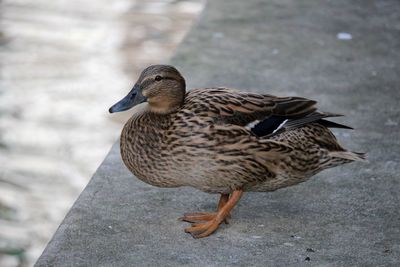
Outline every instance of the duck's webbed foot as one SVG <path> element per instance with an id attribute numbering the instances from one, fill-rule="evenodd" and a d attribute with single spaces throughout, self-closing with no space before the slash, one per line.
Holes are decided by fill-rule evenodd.
<path id="1" fill-rule="evenodd" d="M 218 211 L 210 213 L 203 212 L 189 213 L 184 214 L 184 217 L 179 218 L 184 221 L 191 222 L 192 226 L 185 229 L 185 232 L 189 233 L 195 238 L 199 238 L 206 237 L 213 233 L 217 229 L 221 223 L 225 221 L 227 224 L 230 217 L 230 212 L 239 200 L 243 193 L 244 192 L 240 190 L 235 190 L 229 198 L 229 194 L 222 194 L 218 206 Z"/>
<path id="2" fill-rule="evenodd" d="M 218 212 L 194 212 L 192 213 L 185 213 L 183 217 L 180 218 L 180 220 L 192 223 L 196 223 L 204 221 L 210 221 L 214 219 L 217 213 Z M 217 211 L 218 211 L 228 202 L 229 198 L 229 194 L 221 194 L 217 208 Z M 228 223 L 228 219 L 231 217 L 230 212 L 225 220 L 224 220 L 227 225 Z"/>

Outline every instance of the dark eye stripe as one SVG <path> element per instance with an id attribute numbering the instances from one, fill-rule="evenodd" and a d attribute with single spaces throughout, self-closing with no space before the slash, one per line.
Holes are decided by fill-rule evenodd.
<path id="1" fill-rule="evenodd" d="M 155 78 L 147 78 L 149 79 L 145 79 L 141 84 L 141 88 L 143 89 L 150 85 L 151 84 L 157 81 Z M 163 77 L 159 76 L 163 79 L 161 80 L 177 80 L 173 77 Z"/>
<path id="2" fill-rule="evenodd" d="M 163 79 L 170 80 L 177 80 L 173 77 L 163 77 Z"/>
<path id="3" fill-rule="evenodd" d="M 154 82 L 154 79 L 148 79 L 144 81 L 141 83 L 141 88 L 143 89 L 150 85 L 150 84 Z"/>

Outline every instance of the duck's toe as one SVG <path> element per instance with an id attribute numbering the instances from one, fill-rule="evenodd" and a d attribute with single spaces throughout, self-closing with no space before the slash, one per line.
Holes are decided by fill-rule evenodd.
<path id="1" fill-rule="evenodd" d="M 217 214 L 216 212 L 195 212 L 191 213 L 185 213 L 184 216 L 179 218 L 179 220 L 187 222 L 194 223 L 205 221 L 210 221 L 214 219 Z M 229 213 L 224 220 L 225 225 L 226 224 L 229 224 L 229 220 L 231 217 L 230 213 Z"/>
<path id="2" fill-rule="evenodd" d="M 211 213 L 205 212 L 194 212 L 192 213 L 185 213 L 183 217 L 179 218 L 180 220 L 188 222 L 193 223 L 201 221 L 209 221 L 215 218 L 216 214 L 215 212 L 209 212 Z"/>
<path id="3" fill-rule="evenodd" d="M 211 234 L 218 228 L 221 221 L 214 218 L 215 219 L 209 221 L 205 223 L 196 223 L 192 225 L 192 226 L 185 229 L 186 234 L 187 233 L 189 233 L 195 238 L 200 238 L 209 236 Z"/>

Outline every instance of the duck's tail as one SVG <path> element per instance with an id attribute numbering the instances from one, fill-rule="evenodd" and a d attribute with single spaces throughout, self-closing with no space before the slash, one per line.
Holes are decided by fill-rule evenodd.
<path id="1" fill-rule="evenodd" d="M 355 152 L 347 151 L 331 151 L 333 152 L 329 152 L 329 156 L 336 161 L 343 163 L 347 163 L 355 161 L 360 161 L 367 162 L 366 154 L 364 153 Z"/>
<path id="2" fill-rule="evenodd" d="M 361 153 L 348 151 L 330 151 L 332 152 L 328 152 L 328 160 L 324 160 L 321 164 L 321 168 L 324 169 L 330 168 L 338 166 L 356 161 L 360 161 L 367 162 L 365 153 Z"/>

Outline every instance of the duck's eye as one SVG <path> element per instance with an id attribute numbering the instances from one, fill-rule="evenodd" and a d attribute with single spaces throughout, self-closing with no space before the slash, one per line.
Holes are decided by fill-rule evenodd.
<path id="1" fill-rule="evenodd" d="M 155 78 L 156 81 L 158 81 L 162 80 L 162 77 L 159 75 L 158 74 Z"/>

